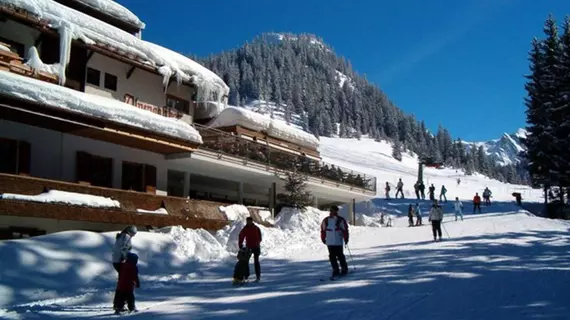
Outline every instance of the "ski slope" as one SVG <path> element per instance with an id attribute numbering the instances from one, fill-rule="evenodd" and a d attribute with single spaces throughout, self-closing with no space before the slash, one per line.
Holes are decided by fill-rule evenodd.
<path id="1" fill-rule="evenodd" d="M 319 150 L 324 161 L 330 163 L 362 172 L 368 175 L 377 176 L 377 192 L 380 197 L 384 197 L 385 182 L 389 182 L 391 187 L 391 196 L 394 197 L 397 181 L 401 178 L 404 184 L 404 193 L 406 197 L 415 197 L 413 186 L 417 180 L 418 172 L 418 155 L 406 153 L 402 154 L 403 158 L 401 162 L 392 157 L 392 144 L 385 141 L 377 142 L 364 136 L 362 139 L 345 139 L 321 137 Z M 481 195 L 485 187 L 489 187 L 492 192 L 493 199 L 499 201 L 513 201 L 512 192 L 521 192 L 524 201 L 541 201 L 541 191 L 527 186 L 508 184 L 503 183 L 497 180 L 490 179 L 478 173 L 470 176 L 465 175 L 463 171 L 449 168 L 440 169 L 430 168 L 424 168 L 424 183 L 426 187 L 426 197 L 428 188 L 432 183 L 436 188 L 436 195 L 439 196 L 441 186 L 445 185 L 448 191 L 447 196 L 449 200 L 458 197 L 463 200 L 471 200 L 477 191 Z M 462 180 L 457 186 L 457 179 Z"/>
<path id="2" fill-rule="evenodd" d="M 139 313 L 130 316 L 139 319 L 388 319 L 394 320 L 417 319 L 455 320 L 460 319 L 570 319 L 570 307 L 565 296 L 570 286 L 569 222 L 539 218 L 516 206 L 510 194 L 514 190 L 523 190 L 523 201 L 539 200 L 540 193 L 526 187 L 502 184 L 478 175 L 468 177 L 449 169 L 427 169 L 425 177 L 435 184 L 439 194 L 440 184 L 447 184 L 449 198 L 457 196 L 464 200 L 465 221 L 454 221 L 451 202 L 444 203 L 444 242 L 434 242 L 427 219 L 430 201 L 420 201 L 425 226 L 408 228 L 406 213 L 408 205 L 419 201 L 411 199 L 373 199 L 369 210 L 359 212 L 360 220 L 377 221 L 381 213 L 393 216 L 394 227 L 350 226 L 350 251 L 345 251 L 352 275 L 332 283 L 326 279 L 331 273 L 327 250 L 319 238 L 319 223 L 328 213 L 311 208 L 304 212 L 289 210 L 277 217 L 274 229 L 260 226 L 263 236 L 261 261 L 262 282 L 232 288 L 231 282 L 239 232 L 244 225 L 242 207 L 236 206 L 224 207 L 224 213 L 236 219 L 228 227 L 213 233 L 202 230 L 184 230 L 178 227 L 165 228 L 157 232 L 140 232 L 133 238 L 133 251 L 139 255 L 141 287 L 134 292 Z M 69 231 L 27 239 L 0 241 L 0 319 L 98 319 L 115 318 L 111 307 L 116 277 L 110 259 L 115 233 L 97 233 L 82 231 Z M 326 161 L 378 175 L 380 186 L 388 181 L 394 185 L 400 177 L 404 181 L 406 196 L 411 195 L 416 172 L 415 158 L 406 155 L 401 163 L 391 159 L 388 144 L 365 140 L 321 139 L 321 150 Z M 494 192 L 492 206 L 482 206 L 483 214 L 473 214 L 470 200 L 475 192 L 482 192 L 486 185 Z M 457 175 L 461 177 L 462 183 L 456 187 Z"/>

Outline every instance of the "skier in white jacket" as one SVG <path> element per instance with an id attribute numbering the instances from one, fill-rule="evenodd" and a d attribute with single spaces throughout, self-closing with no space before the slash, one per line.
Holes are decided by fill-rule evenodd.
<path id="1" fill-rule="evenodd" d="M 441 206 L 439 204 L 437 200 L 434 200 L 433 203 L 429 216 L 429 221 L 431 222 L 434 241 L 437 241 L 437 234 L 439 237 L 439 241 L 441 241 L 442 237 L 441 222 L 442 224 L 443 216 L 443 210 Z"/>
<path id="2" fill-rule="evenodd" d="M 115 243 L 113 248 L 112 257 L 113 266 L 118 274 L 120 269 L 121 264 L 126 260 L 128 254 L 132 248 L 131 240 L 137 232 L 136 226 L 132 225 L 127 227 L 117 234 Z"/>
<path id="3" fill-rule="evenodd" d="M 336 277 L 340 275 L 344 275 L 348 273 L 348 268 L 345 256 L 343 252 L 343 240 L 345 245 L 348 244 L 349 234 L 348 224 L 344 218 L 338 214 L 339 208 L 334 204 L 330 209 L 330 215 L 322 221 L 320 229 L 322 242 L 327 245 L 329 253 L 329 258 L 333 272 L 332 277 Z M 341 269 L 339 272 L 339 262 L 340 264 Z"/>
<path id="4" fill-rule="evenodd" d="M 460 202 L 457 196 L 454 203 L 455 219 L 456 222 L 459 215 L 461 219 L 463 222 L 463 212 L 462 214 L 463 205 L 461 201 Z"/>

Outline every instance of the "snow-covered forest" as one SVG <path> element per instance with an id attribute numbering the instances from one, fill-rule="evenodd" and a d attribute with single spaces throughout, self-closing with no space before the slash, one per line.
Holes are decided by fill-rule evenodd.
<path id="1" fill-rule="evenodd" d="M 272 101 L 284 107 L 286 120 L 290 121 L 293 114 L 301 114 L 306 130 L 318 136 L 359 137 L 364 134 L 376 139 L 393 141 L 395 158 L 402 152 L 411 151 L 421 156 L 430 157 L 449 166 L 465 169 L 468 173 L 476 171 L 497 179 L 514 183 L 528 183 L 529 179 L 523 162 L 509 164 L 499 163 L 485 152 L 482 146 L 467 149 L 459 137 L 453 138 L 448 130 L 440 126 L 435 134 L 431 133 L 423 122 L 413 115 L 407 114 L 391 102 L 388 96 L 376 85 L 357 73 L 346 59 L 337 55 L 321 38 L 307 34 L 300 35 L 271 33 L 262 35 L 241 47 L 202 59 L 195 57 L 224 79 L 230 88 L 229 105 L 244 105 L 252 100 Z"/>

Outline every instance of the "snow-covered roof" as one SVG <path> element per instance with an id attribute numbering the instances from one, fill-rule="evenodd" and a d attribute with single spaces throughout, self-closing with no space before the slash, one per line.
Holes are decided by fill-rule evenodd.
<path id="1" fill-rule="evenodd" d="M 206 101 L 197 103 L 194 112 L 194 118 L 198 120 L 205 119 L 210 119 L 215 117 L 219 115 L 226 107 L 226 105 L 222 103 L 214 101 Z"/>
<path id="2" fill-rule="evenodd" d="M 200 100 L 211 100 L 214 95 L 219 102 L 229 92 L 229 88 L 220 77 L 191 59 L 183 56 L 163 47 L 142 40 L 120 29 L 85 14 L 62 5 L 52 0 L 0 0 L 0 5 L 7 5 L 22 9 L 49 23 L 50 27 L 58 30 L 62 39 L 61 49 L 63 61 L 59 61 L 63 65 L 67 65 L 69 58 L 70 43 L 65 44 L 66 38 L 80 40 L 89 45 L 96 45 L 115 48 L 121 54 L 127 57 L 133 57 L 147 65 L 158 68 L 164 79 L 165 84 L 172 76 L 179 82 L 189 81 L 198 85 Z"/>
<path id="3" fill-rule="evenodd" d="M 265 132 L 269 136 L 293 143 L 302 146 L 314 149 L 318 148 L 319 142 L 315 136 L 309 133 L 289 125 L 282 121 L 271 119 L 270 117 L 256 113 L 240 107 L 228 106 L 214 119 L 206 126 L 214 128 L 233 126 L 241 126 L 248 129 L 261 132 Z"/>
<path id="4" fill-rule="evenodd" d="M 185 140 L 194 143 L 202 144 L 202 138 L 195 128 L 183 121 L 165 117 L 120 101 L 104 97 L 88 94 L 53 84 L 0 70 L 0 94 L 32 102 L 39 103 L 103 119 L 117 122 Z"/>
<path id="5" fill-rule="evenodd" d="M 120 20 L 137 27 L 140 29 L 144 29 L 145 25 L 136 15 L 125 7 L 112 0 L 73 0 L 98 11 L 102 13 Z"/>

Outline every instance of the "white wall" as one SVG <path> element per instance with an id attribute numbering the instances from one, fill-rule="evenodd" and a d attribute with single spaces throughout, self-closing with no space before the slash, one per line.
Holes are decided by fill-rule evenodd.
<path id="1" fill-rule="evenodd" d="M 157 167 L 157 191 L 166 194 L 167 186 L 167 173 L 169 169 L 196 174 L 201 172 L 192 172 L 191 168 L 180 163 L 165 160 L 163 155 L 86 138 L 80 137 L 59 132 L 0 119 L 0 137 L 28 141 L 31 145 L 31 176 L 64 181 L 76 182 L 76 151 L 84 151 L 96 155 L 113 158 L 113 188 L 121 189 L 122 161 L 148 164 Z M 202 183 L 191 188 L 207 192 L 225 193 L 229 196 L 237 195 L 237 191 L 226 188 L 207 186 Z M 262 187 L 259 193 L 253 193 L 257 190 L 248 188 L 244 197 L 251 198 L 266 199 L 266 193 Z"/>
<path id="2" fill-rule="evenodd" d="M 97 53 L 94 53 L 86 66 L 101 71 L 101 74 L 99 87 L 86 83 L 85 92 L 119 100 L 124 101 L 125 94 L 129 94 L 143 102 L 159 107 L 165 106 L 166 102 L 166 96 L 163 87 L 163 76 L 155 74 L 136 68 L 129 79 L 127 79 L 127 73 L 132 67 L 125 63 L 118 61 Z M 169 85 L 167 93 L 182 99 L 189 101 L 190 105 L 190 116 L 193 116 L 193 107 L 190 101 L 193 93 L 194 89 L 186 85 L 178 85 L 175 80 Z M 117 91 L 112 91 L 104 88 L 104 78 L 105 72 L 112 74 L 117 76 Z"/>

